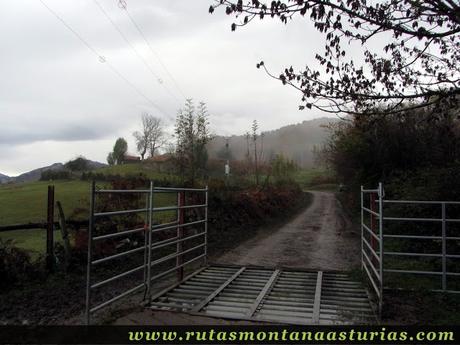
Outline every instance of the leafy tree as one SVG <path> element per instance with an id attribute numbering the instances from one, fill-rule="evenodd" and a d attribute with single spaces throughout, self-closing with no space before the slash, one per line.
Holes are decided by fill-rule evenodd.
<path id="1" fill-rule="evenodd" d="M 460 160 L 460 121 L 454 116 L 450 115 L 434 114 L 420 110 L 405 113 L 388 115 L 384 117 L 376 115 L 366 117 L 358 116 L 352 117 L 351 121 L 343 121 L 330 126 L 331 134 L 330 138 L 323 149 L 322 155 L 336 172 L 340 180 L 350 185 L 351 189 L 359 190 L 359 184 L 375 185 L 380 181 L 388 181 L 394 176 L 404 172 L 412 172 L 417 169 L 422 168 L 431 169 L 448 166 Z"/>
<path id="2" fill-rule="evenodd" d="M 288 182 L 292 181 L 294 177 L 294 173 L 299 170 L 298 166 L 294 161 L 287 158 L 282 154 L 279 154 L 274 157 L 270 163 L 271 172 L 273 176 L 277 182 Z"/>
<path id="3" fill-rule="evenodd" d="M 136 131 L 132 134 L 135 137 L 137 150 L 141 156 L 141 159 L 144 160 L 145 155 L 148 151 L 149 157 L 153 157 L 157 150 L 159 148 L 165 144 L 164 135 L 164 129 L 162 124 L 161 119 L 145 113 L 142 116 L 142 131 Z"/>
<path id="4" fill-rule="evenodd" d="M 252 126 L 252 137 L 254 149 L 254 165 L 255 169 L 256 185 L 260 184 L 259 183 L 258 161 L 257 145 L 258 133 L 257 134 L 258 129 L 258 125 L 257 120 L 254 120 Z"/>
<path id="5" fill-rule="evenodd" d="M 107 162 L 110 166 L 115 165 L 116 162 L 114 157 L 113 152 L 110 152 L 107 157 Z"/>
<path id="6" fill-rule="evenodd" d="M 189 98 L 185 104 L 184 108 L 179 110 L 176 120 L 175 128 L 176 146 L 176 157 L 179 169 L 183 177 L 187 177 L 193 184 L 198 174 L 204 175 L 208 158 L 206 145 L 212 138 L 209 128 L 208 113 L 205 103 L 201 101 L 197 108 Z"/>
<path id="7" fill-rule="evenodd" d="M 107 160 L 109 165 L 120 164 L 122 164 L 124 156 L 125 156 L 128 148 L 128 144 L 124 138 L 120 137 L 116 141 L 113 148 L 113 151 L 108 155 Z"/>
<path id="8" fill-rule="evenodd" d="M 249 24 L 253 19 L 276 18 L 285 24 L 295 17 L 301 16 L 310 20 L 317 31 L 325 37 L 325 49 L 315 55 L 320 67 L 316 69 L 310 65 L 299 71 L 289 66 L 277 76 L 270 72 L 262 61 L 256 65 L 262 68 L 272 77 L 299 90 L 302 94 L 300 108 L 315 108 L 332 113 L 365 114 L 400 113 L 407 110 L 425 108 L 442 112 L 456 108 L 460 89 L 459 67 L 460 63 L 460 5 L 458 1 L 444 0 L 417 1 L 411 0 L 384 0 L 380 1 L 360 0 L 289 0 L 281 1 L 239 0 L 218 0 L 208 9 L 212 13 L 216 8 L 225 7 L 226 14 L 238 17 L 238 22 L 231 25 L 232 30 Z M 362 52 L 362 61 L 348 53 L 352 50 Z"/>

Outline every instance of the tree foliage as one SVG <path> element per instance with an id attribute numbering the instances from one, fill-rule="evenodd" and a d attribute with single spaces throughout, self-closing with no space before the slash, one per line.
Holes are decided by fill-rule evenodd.
<path id="1" fill-rule="evenodd" d="M 435 114 L 426 111 L 419 110 L 398 114 L 389 115 L 384 117 L 376 115 L 367 117 L 357 116 L 353 117 L 351 121 L 344 121 L 331 126 L 331 137 L 324 148 L 323 155 L 338 174 L 339 179 L 344 183 L 351 185 L 353 189 L 359 190 L 359 184 L 375 185 L 380 181 L 387 181 L 399 174 L 413 171 L 417 169 L 433 169 L 439 167 L 444 167 L 460 161 L 460 122 L 455 116 Z"/>
<path id="2" fill-rule="evenodd" d="M 108 154 L 107 161 L 109 165 L 121 164 L 123 163 L 123 159 L 127 152 L 128 146 L 127 142 L 124 138 L 120 137 L 116 141 L 113 148 L 113 151 Z"/>
<path id="3" fill-rule="evenodd" d="M 136 142 L 136 146 L 137 150 L 141 156 L 141 159 L 144 160 L 145 154 L 148 153 L 149 157 L 153 157 L 158 149 L 165 144 L 164 136 L 165 136 L 163 125 L 160 118 L 155 117 L 146 113 L 142 114 L 142 127 L 141 131 L 135 131 L 133 134 Z"/>
<path id="4" fill-rule="evenodd" d="M 281 182 L 292 182 L 294 179 L 294 175 L 299 169 L 298 165 L 292 160 L 287 158 L 282 154 L 277 154 L 270 162 L 271 173 L 274 178 L 276 182 L 280 183 Z"/>
<path id="5" fill-rule="evenodd" d="M 200 102 L 197 108 L 191 99 L 187 99 L 184 108 L 179 110 L 176 120 L 175 128 L 176 148 L 176 158 L 179 170 L 182 176 L 186 178 L 193 183 L 198 175 L 204 175 L 208 158 L 206 145 L 212 138 L 209 127 L 208 113 L 205 102 Z"/>
<path id="6" fill-rule="evenodd" d="M 116 164 L 115 159 L 113 153 L 114 152 L 110 152 L 107 157 L 107 163 L 111 166 Z"/>
<path id="7" fill-rule="evenodd" d="M 271 76 L 299 90 L 302 94 L 300 109 L 307 108 L 316 108 L 326 112 L 356 114 L 397 113 L 410 109 L 427 108 L 439 112 L 456 107 L 460 88 L 459 64 L 460 60 L 460 3 L 452 0 L 431 0 L 427 1 L 401 0 L 372 1 L 368 0 L 292 0 L 278 1 L 240 0 L 236 1 L 218 0 L 208 9 L 212 13 L 216 8 L 224 7 L 226 14 L 238 17 L 238 22 L 232 24 L 232 30 L 248 24 L 256 18 L 277 18 L 286 25 L 293 17 L 301 16 L 310 20 L 318 32 L 325 37 L 324 51 L 316 53 L 316 59 L 320 67 L 307 66 L 302 70 L 296 71 L 291 65 L 277 76 L 268 71 L 263 61 L 257 64 Z M 354 55 L 349 53 L 353 50 L 362 52 L 361 61 Z"/>

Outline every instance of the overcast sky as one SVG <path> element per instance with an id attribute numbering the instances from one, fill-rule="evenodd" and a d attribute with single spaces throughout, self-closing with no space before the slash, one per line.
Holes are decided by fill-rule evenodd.
<path id="1" fill-rule="evenodd" d="M 45 4 L 62 18 L 93 50 L 89 48 L 38 0 L 2 0 L 0 6 L 0 173 L 14 175 L 56 162 L 64 162 L 80 154 L 90 159 L 104 162 L 117 137 L 122 136 L 128 140 L 130 153 L 136 153 L 131 133 L 139 127 L 141 113 L 146 112 L 161 117 L 171 129 L 177 110 L 184 104 L 184 97 L 207 102 L 213 133 L 224 135 L 241 134 L 250 128 L 253 119 L 257 119 L 262 130 L 269 130 L 321 116 L 326 114 L 298 110 L 300 96 L 297 91 L 269 78 L 263 71 L 256 68 L 256 63 L 263 59 L 268 67 L 277 74 L 281 69 L 292 64 L 300 68 L 307 64 L 314 64 L 314 55 L 323 45 L 323 39 L 306 20 L 299 19 L 286 26 L 277 21 L 265 20 L 231 32 L 230 28 L 233 18 L 226 16 L 222 8 L 210 15 L 207 10 L 214 0 L 126 0 L 128 12 L 121 9 L 117 0 L 97 0 L 128 40 L 128 44 L 105 16 L 94 0 L 42 0 Z M 141 29 L 153 51 L 149 47 L 134 25 Z M 104 57 L 105 63 L 100 61 L 99 55 Z M 167 68 L 174 81 L 163 67 Z"/>

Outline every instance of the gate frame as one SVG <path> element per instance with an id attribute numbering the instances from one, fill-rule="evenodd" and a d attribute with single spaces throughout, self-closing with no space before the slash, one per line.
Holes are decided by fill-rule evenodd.
<path id="1" fill-rule="evenodd" d="M 85 317 L 87 326 L 91 321 L 91 314 L 115 302 L 144 288 L 144 299 L 150 300 L 152 283 L 162 277 L 176 271 L 179 279 L 183 273 L 184 267 L 203 258 L 203 266 L 207 265 L 208 200 L 208 185 L 204 188 L 186 188 L 154 187 L 151 180 L 149 189 L 132 189 L 128 190 L 104 189 L 96 189 L 96 182 L 92 181 L 90 189 L 90 210 L 88 232 L 86 299 Z M 115 275 L 93 284 L 91 279 L 92 267 L 97 264 L 139 252 L 144 249 L 144 261 L 142 265 Z M 92 259 L 94 242 L 139 232 L 145 232 L 144 245 L 95 260 Z M 91 307 L 91 290 L 141 270 L 145 271 L 142 283 L 117 295 L 113 298 Z M 108 217 L 125 214 L 139 214 L 145 212 L 144 227 L 114 232 L 94 237 L 94 231 L 98 217 Z M 131 195 L 146 194 L 145 207 L 140 209 L 129 209 L 96 213 L 96 197 L 99 194 Z M 154 207 L 154 197 L 155 193 L 176 193 L 181 202 L 174 206 L 160 207 Z M 153 213 L 172 210 L 177 211 L 177 220 L 172 222 L 157 224 L 153 224 Z M 204 208 L 204 219 L 187 222 L 183 221 L 185 210 Z M 185 205 L 185 194 L 188 192 L 204 194 L 205 198 L 205 204 Z M 176 253 L 166 255 L 152 261 L 152 250 L 176 244 Z M 158 264 L 172 260 L 176 259 L 175 266 L 151 277 L 151 268 Z M 152 238 L 154 233 L 166 230 L 176 230 L 178 235 L 172 238 L 156 242 Z M 196 234 L 185 237 L 179 236 L 183 231 L 184 227 L 204 224 L 204 229 Z M 185 241 L 203 236 L 203 242 L 191 248 L 184 250 L 182 245 Z M 200 254 L 185 262 L 178 260 L 186 254 L 204 248 L 204 253 Z"/>
<path id="2" fill-rule="evenodd" d="M 447 254 L 447 241 L 460 241 L 460 237 L 456 236 L 447 236 L 447 223 L 460 223 L 460 218 L 446 218 L 446 207 L 449 205 L 460 205 L 460 201 L 413 200 L 395 200 L 385 199 L 383 184 L 380 182 L 377 189 L 365 189 L 361 185 L 361 265 L 372 285 L 377 295 L 378 299 L 379 315 L 381 315 L 383 300 L 383 290 L 388 288 L 384 286 L 384 273 L 393 273 L 413 275 L 441 276 L 441 289 L 431 289 L 430 291 L 436 292 L 453 293 L 460 293 L 460 290 L 449 290 L 447 287 L 447 277 L 454 276 L 460 277 L 460 272 L 447 272 L 447 259 L 460 259 L 460 254 Z M 441 259 L 442 271 L 410 270 L 384 268 L 384 256 L 427 257 Z M 395 238 L 411 240 L 422 240 L 441 241 L 441 253 L 437 254 L 427 253 L 399 252 L 385 251 L 384 244 L 384 238 Z M 429 205 L 439 205 L 441 208 L 441 218 L 390 217 L 384 215 L 384 204 Z M 393 221 L 404 222 L 437 222 L 441 223 L 441 235 L 428 235 L 384 234 L 384 223 Z M 364 217 L 365 212 L 372 217 L 378 217 L 378 237 L 373 226 L 369 227 L 365 224 Z M 365 229 L 378 244 L 379 255 L 376 254 L 375 246 L 371 246 L 364 237 Z M 370 200 L 370 208 L 364 207 L 365 195 L 377 196 L 378 200 Z M 378 270 L 366 254 L 366 248 L 370 250 L 379 265 Z M 370 265 L 372 271 L 377 278 L 377 284 L 367 266 Z M 375 211 L 375 204 L 378 204 L 378 212 Z"/>
<path id="3" fill-rule="evenodd" d="M 365 189 L 361 185 L 361 268 L 366 274 L 378 298 L 378 315 L 381 316 L 383 304 L 383 275 L 384 271 L 383 266 L 384 249 L 383 230 L 383 203 L 384 191 L 382 183 L 379 183 L 377 189 Z M 365 224 L 364 217 L 365 212 L 370 215 L 371 219 L 370 227 Z M 364 196 L 369 195 L 370 199 L 369 208 L 364 206 Z M 365 229 L 370 236 L 371 242 L 370 244 L 364 236 L 365 232 Z M 374 216 L 378 218 L 378 232 L 376 233 Z M 372 260 L 367 256 L 365 248 L 367 247 L 372 255 Z M 378 212 L 375 211 L 375 196 L 377 196 L 378 208 Z M 372 278 L 371 272 L 373 273 L 376 279 Z M 378 255 L 377 253 L 376 244 L 378 244 Z M 369 271 L 367 264 L 372 269 Z"/>

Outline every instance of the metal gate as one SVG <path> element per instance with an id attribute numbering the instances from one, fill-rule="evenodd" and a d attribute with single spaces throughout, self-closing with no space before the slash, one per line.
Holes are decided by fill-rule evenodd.
<path id="1" fill-rule="evenodd" d="M 379 300 L 379 309 L 382 309 L 383 288 L 403 288 L 399 286 L 391 286 L 384 284 L 384 275 L 395 274 L 407 276 L 439 277 L 439 288 L 434 288 L 423 283 L 422 288 L 437 292 L 460 293 L 460 282 L 452 279 L 460 276 L 460 272 L 453 270 L 458 269 L 458 259 L 460 259 L 460 252 L 459 248 L 460 238 L 457 234 L 458 229 L 450 229 L 449 224 L 460 224 L 460 219 L 447 216 L 449 207 L 460 207 L 460 202 L 454 201 L 408 200 L 393 200 L 385 199 L 383 186 L 380 182 L 377 189 L 365 189 L 361 186 L 361 238 L 362 266 Z M 421 260 L 428 259 L 433 261 L 430 265 L 420 266 L 416 269 L 401 267 L 401 263 L 396 260 L 400 258 L 410 258 Z M 421 234 L 408 231 L 404 225 L 417 223 L 425 225 L 421 228 L 428 228 L 428 224 L 435 225 L 439 223 L 439 227 L 435 227 Z M 421 240 L 424 245 L 419 245 L 417 252 L 400 249 L 397 241 L 406 241 L 408 247 L 412 248 L 411 244 Z M 412 207 L 422 207 L 432 208 L 420 211 L 428 214 L 419 217 L 407 216 L 407 211 Z M 396 228 L 400 231 L 389 231 L 391 225 L 396 223 L 403 225 Z M 449 277 L 452 281 L 449 286 Z M 429 248 L 429 243 L 434 245 Z M 439 216 L 433 216 L 436 212 Z M 439 269 L 429 267 L 439 267 Z M 396 210 L 399 214 L 395 215 Z"/>
<path id="2" fill-rule="evenodd" d="M 151 183 L 149 189 L 97 189 L 94 181 L 91 186 L 89 227 L 88 232 L 88 255 L 86 297 L 86 321 L 89 325 L 93 313 L 133 293 L 144 290 L 144 297 L 150 300 L 151 286 L 153 282 L 171 273 L 176 272 L 179 280 L 183 279 L 184 266 L 201 261 L 206 264 L 207 256 L 208 189 L 156 187 Z M 129 278 L 125 288 L 120 286 L 101 292 L 101 287 L 106 287 L 115 282 L 120 282 L 122 278 Z M 197 201 L 197 203 L 187 204 L 187 200 Z M 106 209 L 109 205 L 117 209 Z M 159 213 L 163 216 L 155 218 Z M 190 211 L 196 211 L 191 216 Z M 94 272 L 101 267 L 100 272 Z"/>
<path id="3" fill-rule="evenodd" d="M 86 320 L 89 325 L 93 313 L 135 292 L 144 290 L 144 297 L 152 309 L 173 310 L 214 317 L 269 322 L 299 324 L 362 323 L 376 321 L 365 289 L 345 273 L 298 270 L 278 268 L 207 265 L 207 247 L 208 189 L 154 187 L 151 182 L 149 189 L 96 189 L 94 181 L 91 188 L 90 219 L 88 233 L 88 250 Z M 175 272 L 179 282 L 151 297 L 152 283 Z M 192 274 L 184 278 L 184 267 L 202 261 L 204 268 L 195 268 Z M 107 289 L 114 282 L 118 284 Z"/>

